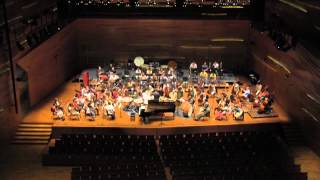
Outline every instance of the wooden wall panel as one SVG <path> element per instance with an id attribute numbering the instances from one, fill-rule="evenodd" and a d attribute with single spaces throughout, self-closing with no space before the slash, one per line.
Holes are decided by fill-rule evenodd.
<path id="1" fill-rule="evenodd" d="M 320 144 L 318 140 L 320 137 L 320 95 L 319 91 L 320 87 L 320 57 L 310 53 L 308 50 L 299 44 L 296 48 L 286 52 L 280 51 L 274 47 L 272 40 L 268 38 L 266 34 L 257 33 L 253 31 L 251 38 L 252 42 L 251 53 L 253 60 L 253 67 L 261 76 L 264 83 L 269 84 L 276 95 L 277 100 L 290 115 L 294 121 L 300 124 L 304 132 L 306 139 L 312 147 L 320 153 Z M 275 68 L 273 64 L 267 63 L 270 61 L 264 61 L 269 58 L 266 56 L 271 56 L 285 66 L 291 72 L 280 71 Z"/>
<path id="2" fill-rule="evenodd" d="M 77 48 L 74 31 L 75 29 L 73 24 L 71 24 L 42 44 L 38 47 L 22 58 L 18 60 L 18 64 L 27 72 L 28 78 L 28 85 L 29 91 L 30 105 L 33 106 L 47 96 L 51 92 L 73 75 L 78 66 L 76 61 L 77 59 Z"/>
<path id="3" fill-rule="evenodd" d="M 194 59 L 202 61 L 206 59 L 216 59 L 223 60 L 226 66 L 235 67 L 243 64 L 247 57 L 247 44 L 249 25 L 249 21 L 243 20 L 193 20 L 161 19 L 77 19 L 79 47 L 80 50 L 79 55 L 81 60 L 87 65 L 91 63 L 92 65 L 103 64 L 111 60 L 121 60 L 126 61 L 128 57 L 143 56 L 158 58 L 169 57 L 184 57 L 189 61 Z M 244 40 L 244 42 L 211 42 L 215 38 L 239 38 Z"/>
<path id="4" fill-rule="evenodd" d="M 0 80 L 1 84 L 0 85 L 0 109 L 2 108 L 6 108 L 12 105 L 12 98 L 11 91 L 13 89 L 9 86 L 11 86 L 11 82 L 10 71 L 7 72 L 3 74 L 0 74 Z"/>

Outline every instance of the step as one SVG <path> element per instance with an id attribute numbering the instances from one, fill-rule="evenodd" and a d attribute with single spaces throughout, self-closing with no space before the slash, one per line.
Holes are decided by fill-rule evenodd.
<path id="1" fill-rule="evenodd" d="M 35 128 L 52 128 L 52 125 L 48 124 L 27 124 L 23 123 L 18 126 L 24 128 L 26 127 Z"/>
<path id="2" fill-rule="evenodd" d="M 15 140 L 47 140 L 48 141 L 50 137 L 48 136 L 15 136 Z"/>
<path id="3" fill-rule="evenodd" d="M 30 132 L 20 131 L 15 133 L 17 134 L 15 135 L 30 136 L 50 136 L 51 134 L 51 132 L 39 132 L 35 131 L 37 132 L 28 131 Z"/>
<path id="4" fill-rule="evenodd" d="M 17 130 L 17 132 L 33 132 L 31 131 L 36 132 L 51 132 L 52 130 L 52 128 L 31 128 L 23 127 L 19 127 Z"/>
<path id="5" fill-rule="evenodd" d="M 44 144 L 48 144 L 48 141 L 46 140 L 15 140 L 11 142 L 13 143 L 11 144 L 38 144 L 41 145 L 39 144 L 43 145 Z"/>

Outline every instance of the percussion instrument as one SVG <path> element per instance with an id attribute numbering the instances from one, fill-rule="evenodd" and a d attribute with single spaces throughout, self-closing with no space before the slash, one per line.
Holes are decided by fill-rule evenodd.
<path id="1" fill-rule="evenodd" d="M 163 69 L 167 69 L 168 67 L 168 65 L 161 65 L 160 68 Z"/>
<path id="2" fill-rule="evenodd" d="M 144 61 L 143 57 L 139 56 L 137 56 L 136 58 L 135 56 L 134 63 L 137 67 L 141 67 L 144 63 Z"/>
<path id="3" fill-rule="evenodd" d="M 144 69 L 148 69 L 149 67 L 149 65 L 147 64 L 143 64 L 140 66 Z"/>

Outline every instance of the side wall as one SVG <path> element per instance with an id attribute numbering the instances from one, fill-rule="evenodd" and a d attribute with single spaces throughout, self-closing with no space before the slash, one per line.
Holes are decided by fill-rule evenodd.
<path id="1" fill-rule="evenodd" d="M 29 101 L 31 106 L 34 106 L 44 98 L 46 98 L 51 92 L 59 87 L 63 83 L 73 75 L 78 66 L 77 63 L 77 44 L 76 37 L 74 32 L 75 28 L 74 24 L 72 23 L 65 28 L 60 32 L 56 34 L 48 40 L 43 43 L 38 47 L 32 51 L 22 58 L 18 60 L 18 64 L 23 70 L 27 72 L 28 80 Z"/>
<path id="2" fill-rule="evenodd" d="M 287 52 L 283 52 L 276 49 L 271 39 L 269 39 L 266 33 L 260 33 L 252 31 L 251 41 L 252 41 L 251 51 L 253 68 L 260 74 L 264 83 L 269 84 L 272 90 L 274 90 L 278 102 L 301 127 L 304 132 L 305 138 L 311 147 L 320 153 L 320 95 L 319 91 L 320 87 L 320 57 L 317 57 L 309 52 L 309 51 L 299 44 L 295 49 Z"/>

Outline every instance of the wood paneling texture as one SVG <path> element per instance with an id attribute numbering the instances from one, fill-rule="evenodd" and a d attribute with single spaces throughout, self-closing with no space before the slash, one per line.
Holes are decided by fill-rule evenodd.
<path id="1" fill-rule="evenodd" d="M 313 44 L 317 45 L 320 40 L 320 34 L 319 36 L 320 28 L 319 30 L 320 24 L 319 20 L 320 16 L 320 3 L 315 1 L 311 3 L 307 1 L 290 1 L 303 8 L 308 12 L 304 12 L 292 7 L 277 0 L 270 0 L 266 2 L 266 8 L 267 20 L 271 14 L 276 14 L 281 17 L 283 21 L 288 28 L 287 29 L 293 33 L 298 36 L 299 40 L 304 40 L 315 43 Z"/>
<path id="2" fill-rule="evenodd" d="M 39 102 L 60 85 L 73 75 L 78 66 L 77 63 L 77 49 L 73 23 L 60 32 L 56 34 L 25 56 L 19 60 L 18 59 L 18 63 L 27 73 L 28 77 L 28 81 L 30 104 L 32 106 Z"/>
<path id="3" fill-rule="evenodd" d="M 76 21 L 78 29 L 79 55 L 83 63 L 92 65 L 103 64 L 111 60 L 121 60 L 126 61 L 128 57 L 143 56 L 158 58 L 169 57 L 185 57 L 188 61 L 196 59 L 202 61 L 206 59 L 216 59 L 223 60 L 225 65 L 233 68 L 243 66 L 247 57 L 247 41 L 248 37 L 249 21 L 233 20 L 180 20 L 140 19 L 79 19 Z M 215 38 L 240 38 L 245 40 L 245 42 L 211 42 Z"/>
<path id="4" fill-rule="evenodd" d="M 251 39 L 253 41 L 251 49 L 251 53 L 253 58 L 253 66 L 261 76 L 264 83 L 269 84 L 276 95 L 276 99 L 291 116 L 293 120 L 297 122 L 302 128 L 305 136 L 310 145 L 320 152 L 320 104 L 320 58 L 313 55 L 306 49 L 299 44 L 295 49 L 287 52 L 282 52 L 275 48 L 272 41 L 264 34 L 258 33 L 253 31 Z M 266 63 L 267 56 L 271 56 L 286 66 L 291 73 L 286 75 L 285 71 L 279 71 L 271 64 Z"/>
<path id="5" fill-rule="evenodd" d="M 12 96 L 11 92 L 12 88 L 9 86 L 11 86 L 11 82 L 10 71 L 7 72 L 3 74 L 0 74 L 0 108 L 6 108 L 10 106 L 12 102 Z"/>

